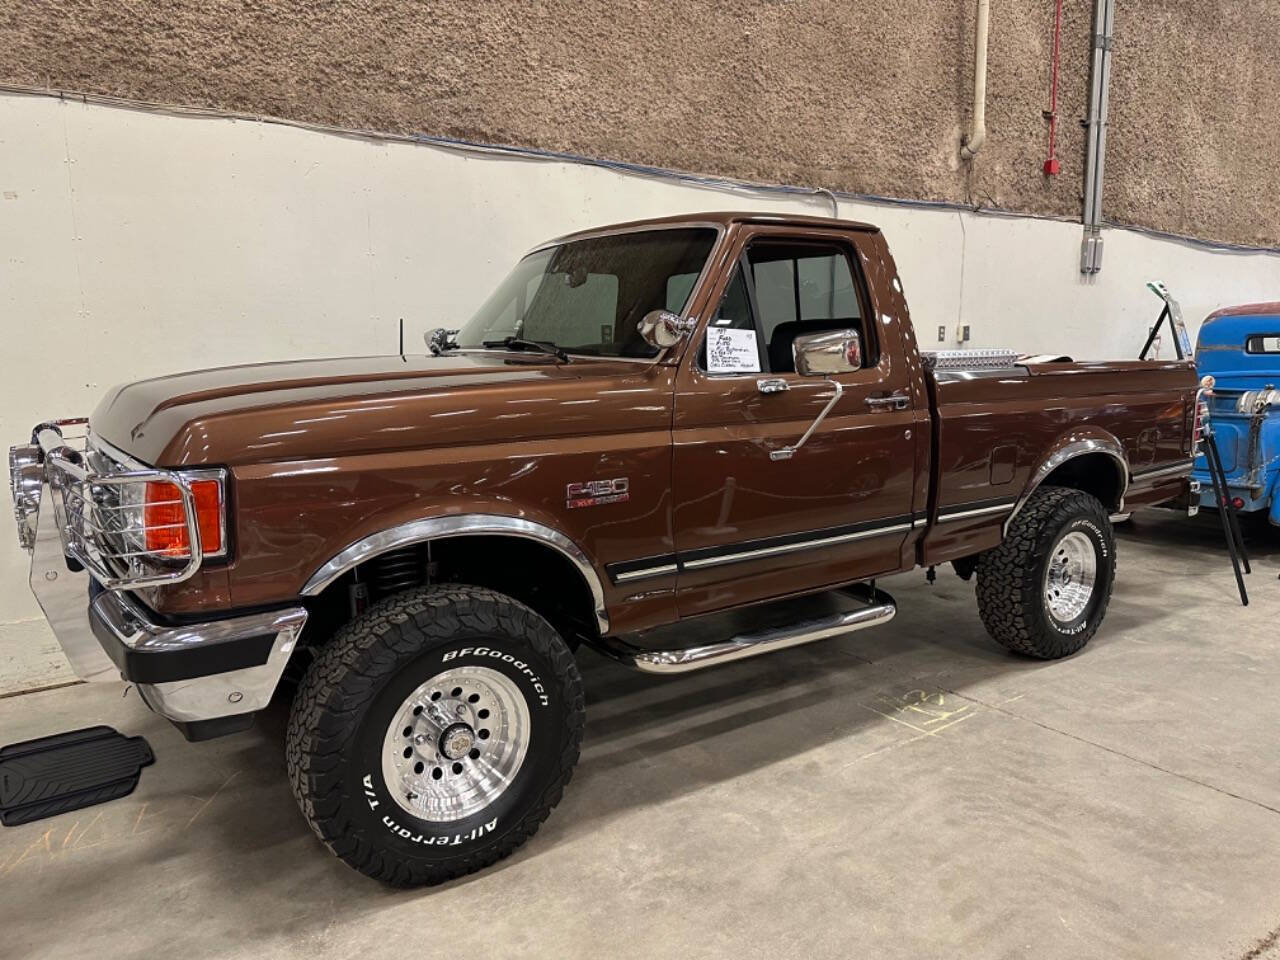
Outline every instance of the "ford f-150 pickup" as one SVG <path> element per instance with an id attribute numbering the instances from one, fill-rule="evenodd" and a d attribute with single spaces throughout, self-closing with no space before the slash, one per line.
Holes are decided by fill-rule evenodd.
<path id="1" fill-rule="evenodd" d="M 889 622 L 896 608 L 873 578 L 947 563 L 976 584 L 978 613 L 993 639 L 1022 655 L 1053 659 L 1079 651 L 1101 625 L 1112 589 L 1116 555 L 1109 515 L 1188 496 L 1197 414 L 1195 371 L 1189 362 L 1040 362 L 1002 351 L 920 352 L 886 238 L 866 224 L 793 216 L 701 214 L 595 229 L 546 243 L 524 257 L 468 321 L 430 334 L 430 354 L 270 363 L 182 373 L 113 388 L 89 418 L 43 423 L 9 455 L 20 540 L 32 553 L 31 586 L 80 677 L 133 682 L 145 703 L 196 741 L 246 728 L 277 691 L 292 697 L 286 763 L 302 812 L 323 843 L 354 868 L 397 885 L 433 883 L 492 864 L 530 837 L 558 801 L 580 754 L 585 702 L 574 651 L 583 644 L 635 669 L 660 674 L 688 671 Z M 838 591 L 845 606 L 826 615 L 779 621 L 779 600 Z"/>

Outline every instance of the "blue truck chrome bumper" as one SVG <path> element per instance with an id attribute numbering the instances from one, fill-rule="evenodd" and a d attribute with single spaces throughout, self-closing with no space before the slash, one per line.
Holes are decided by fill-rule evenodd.
<path id="1" fill-rule="evenodd" d="M 1238 512 L 1245 513 L 1269 510 L 1272 506 L 1273 500 L 1270 491 L 1265 488 L 1262 496 L 1254 497 L 1254 489 L 1242 483 L 1234 483 L 1232 477 L 1227 477 L 1228 496 L 1241 499 L 1242 503 L 1236 507 Z M 1208 508 L 1217 508 L 1212 479 L 1208 470 L 1195 469 L 1191 477 L 1200 484 L 1200 504 Z"/>

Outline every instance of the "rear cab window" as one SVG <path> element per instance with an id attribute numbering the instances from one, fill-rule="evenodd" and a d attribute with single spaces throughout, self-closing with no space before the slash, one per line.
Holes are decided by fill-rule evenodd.
<path id="1" fill-rule="evenodd" d="M 1249 336 L 1246 340 L 1245 352 L 1251 354 L 1280 354 L 1280 334 L 1257 334 Z"/>

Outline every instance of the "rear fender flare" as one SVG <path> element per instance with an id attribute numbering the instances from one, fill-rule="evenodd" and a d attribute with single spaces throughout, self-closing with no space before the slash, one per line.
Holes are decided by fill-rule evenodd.
<path id="1" fill-rule="evenodd" d="M 1118 495 L 1115 503 L 1103 505 L 1113 512 L 1123 512 L 1124 500 L 1129 480 L 1129 467 L 1123 446 L 1112 434 L 1098 428 L 1085 428 L 1072 431 L 1057 440 L 1049 453 L 1034 470 L 1027 484 L 1004 523 L 1003 534 L 1007 535 L 1010 524 L 1037 489 L 1055 470 L 1072 460 L 1086 455 L 1103 454 L 1109 457 L 1114 464 L 1118 483 Z"/>

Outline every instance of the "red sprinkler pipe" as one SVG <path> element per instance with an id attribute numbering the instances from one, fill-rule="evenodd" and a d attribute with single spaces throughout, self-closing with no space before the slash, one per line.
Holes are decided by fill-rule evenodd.
<path id="1" fill-rule="evenodd" d="M 1044 113 L 1049 122 L 1049 132 L 1048 155 L 1043 168 L 1045 176 L 1054 176 L 1060 172 L 1059 162 L 1056 156 L 1056 139 L 1058 82 L 1060 51 L 1060 41 L 1063 0 L 1056 0 L 1056 5 L 1052 60 L 1052 70 L 1050 108 Z"/>

